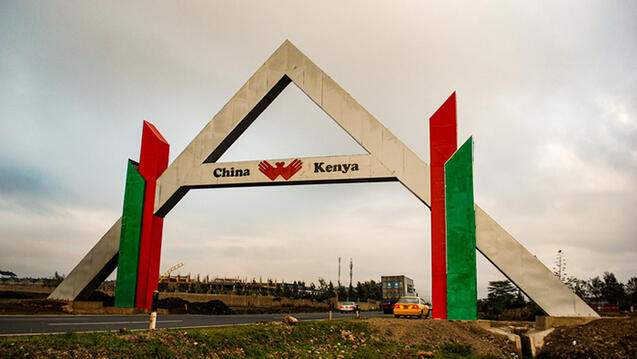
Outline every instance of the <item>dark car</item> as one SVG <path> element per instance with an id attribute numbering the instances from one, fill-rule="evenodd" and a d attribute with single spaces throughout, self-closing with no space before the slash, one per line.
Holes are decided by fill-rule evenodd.
<path id="1" fill-rule="evenodd" d="M 383 299 L 380 304 L 380 310 L 384 312 L 384 314 L 392 314 L 393 312 L 394 304 L 395 304 L 397 300 L 385 299 Z"/>

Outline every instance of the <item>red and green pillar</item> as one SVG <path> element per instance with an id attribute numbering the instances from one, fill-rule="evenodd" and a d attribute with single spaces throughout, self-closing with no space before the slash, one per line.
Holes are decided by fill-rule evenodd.
<path id="1" fill-rule="evenodd" d="M 131 308 L 135 306 L 135 299 L 137 284 L 137 272 L 139 257 L 139 251 L 145 187 L 145 181 L 138 170 L 139 164 L 129 159 L 127 168 L 120 241 L 118 259 L 118 268 L 116 281 L 115 302 L 115 307 L 124 307 Z"/>
<path id="2" fill-rule="evenodd" d="M 451 157 L 444 166 L 445 182 L 446 235 L 447 289 L 447 318 L 461 320 L 477 320 L 476 258 L 476 236 L 473 179 L 473 141 L 471 136 Z"/>
<path id="3" fill-rule="evenodd" d="M 153 125 L 144 120 L 139 171 L 146 181 L 144 207 L 141 232 L 139 264 L 138 269 L 138 279 L 136 297 L 136 308 L 151 308 L 152 292 L 157 289 L 158 284 L 163 225 L 163 218 L 154 215 L 154 209 L 156 181 L 168 166 L 169 144 Z"/>
<path id="4" fill-rule="evenodd" d="M 468 140 L 461 148 L 457 150 L 457 130 L 456 97 L 454 92 L 430 118 L 430 159 L 431 231 L 432 294 L 433 310 L 432 317 L 440 319 L 460 319 L 467 320 L 476 319 L 477 312 L 476 297 L 476 258 L 475 235 L 475 215 L 473 198 L 472 139 Z"/>
<path id="5" fill-rule="evenodd" d="M 153 125 L 145 121 L 143 125 L 140 161 L 138 166 L 130 160 L 127 174 L 118 263 L 118 270 L 116 286 L 116 306 L 123 307 L 150 308 L 151 304 L 153 291 L 157 289 L 161 251 L 163 224 L 163 218 L 154 215 L 154 208 L 156 185 L 156 181 L 168 166 L 169 144 Z"/>
<path id="6" fill-rule="evenodd" d="M 447 318 L 447 281 L 445 209 L 444 165 L 457 148 L 456 96 L 455 91 L 431 117 L 429 122 L 430 132 L 430 165 L 431 221 L 431 253 L 433 318 L 442 319 Z"/>

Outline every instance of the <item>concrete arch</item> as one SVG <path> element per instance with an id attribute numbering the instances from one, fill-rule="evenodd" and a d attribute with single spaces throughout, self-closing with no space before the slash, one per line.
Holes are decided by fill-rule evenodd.
<path id="1" fill-rule="evenodd" d="M 164 217 L 191 188 L 226 186 L 308 184 L 320 182 L 398 181 L 430 208 L 430 170 L 428 165 L 404 144 L 316 65 L 290 42 L 286 40 L 239 90 L 202 130 L 157 180 L 154 211 L 155 216 Z M 368 155 L 297 159 L 304 163 L 329 162 L 335 164 L 360 162 L 358 171 L 307 171 L 296 173 L 291 181 L 280 176 L 269 181 L 259 169 L 259 161 L 220 163 L 215 162 L 282 91 L 289 83 L 294 83 L 367 151 Z M 482 209 L 476 203 L 476 248 L 500 271 L 551 316 L 598 316 L 595 312 L 566 286 L 545 266 Z M 117 221 L 113 226 L 52 294 L 50 298 L 73 300 L 89 293 L 116 268 L 120 225 Z M 214 177 L 214 170 L 220 166 L 250 169 L 250 175 L 240 176 Z M 289 165 L 296 159 L 273 160 L 268 163 L 282 162 Z"/>

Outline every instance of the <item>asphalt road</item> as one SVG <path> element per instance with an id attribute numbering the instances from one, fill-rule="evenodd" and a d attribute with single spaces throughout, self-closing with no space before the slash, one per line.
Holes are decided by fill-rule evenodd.
<path id="1" fill-rule="evenodd" d="M 52 333 L 102 331 L 117 330 L 124 328 L 131 330 L 140 329 L 147 329 L 149 324 L 149 315 L 2 315 L 0 319 L 0 335 L 28 335 Z M 286 314 L 251 314 L 249 315 L 158 315 L 157 328 L 182 328 L 205 327 L 227 326 L 247 324 L 252 324 L 258 321 L 281 321 Z M 302 321 L 323 320 L 328 318 L 328 313 L 296 313 L 292 316 Z M 388 316 L 378 312 L 361 312 L 361 317 Z M 350 318 L 356 315 L 348 314 L 333 313 L 333 318 Z"/>

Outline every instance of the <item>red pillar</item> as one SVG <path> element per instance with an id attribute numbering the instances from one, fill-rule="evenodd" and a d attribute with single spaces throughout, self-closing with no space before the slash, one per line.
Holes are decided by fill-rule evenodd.
<path id="1" fill-rule="evenodd" d="M 456 98 L 454 92 L 445 102 L 430 118 L 430 148 L 431 222 L 432 236 L 431 234 L 432 291 L 433 318 L 447 319 L 447 292 L 446 259 L 445 206 L 444 164 L 455 152 L 457 148 Z"/>
<path id="2" fill-rule="evenodd" d="M 152 292 L 157 289 L 159 273 L 163 224 L 163 218 L 153 215 L 156 189 L 156 181 L 168 166 L 168 160 L 169 146 L 167 142 L 153 125 L 144 121 L 143 128 L 139 172 L 146 181 L 143 211 L 138 272 L 138 278 L 136 294 L 135 307 L 140 308 L 150 308 L 152 299 Z"/>

